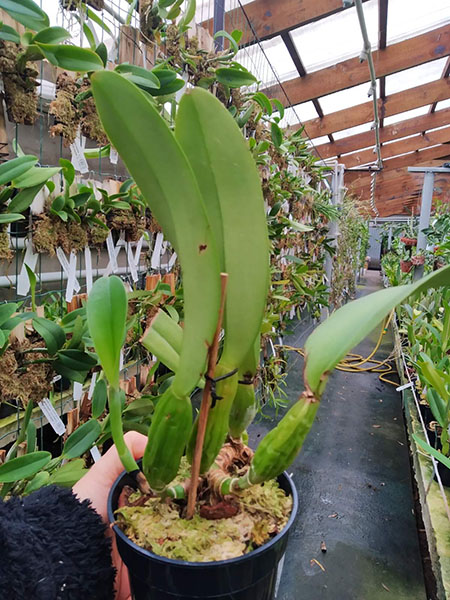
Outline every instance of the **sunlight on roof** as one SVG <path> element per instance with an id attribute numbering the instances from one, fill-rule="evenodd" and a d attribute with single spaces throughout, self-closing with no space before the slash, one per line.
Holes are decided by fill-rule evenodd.
<path id="1" fill-rule="evenodd" d="M 410 68 L 386 77 L 386 94 L 388 95 L 431 82 L 440 78 L 447 62 L 447 56 L 428 63 Z"/>

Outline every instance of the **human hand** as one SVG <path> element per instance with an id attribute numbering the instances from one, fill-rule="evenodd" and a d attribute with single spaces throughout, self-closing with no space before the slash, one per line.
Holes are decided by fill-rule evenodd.
<path id="1" fill-rule="evenodd" d="M 89 472 L 78 481 L 73 488 L 73 491 L 80 500 L 89 499 L 91 505 L 102 518 L 104 522 L 108 525 L 107 508 L 107 500 L 110 489 L 117 478 L 124 469 L 114 445 L 90 469 Z M 112 530 L 108 529 L 107 534 L 112 538 L 112 556 L 113 564 L 117 571 L 115 586 L 116 590 L 116 600 L 131 600 L 128 572 L 119 555 Z M 137 432 L 132 431 L 125 434 L 125 441 L 134 458 L 138 459 L 143 456 L 147 441 L 147 437 Z"/>

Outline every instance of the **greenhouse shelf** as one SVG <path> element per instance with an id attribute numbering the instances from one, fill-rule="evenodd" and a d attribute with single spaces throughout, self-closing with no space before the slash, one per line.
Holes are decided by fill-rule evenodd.
<path id="1" fill-rule="evenodd" d="M 433 573 L 435 577 L 437 589 L 437 597 L 441 600 L 450 600 L 450 519 L 447 511 L 450 504 L 450 489 L 443 487 L 445 501 L 440 487 L 433 477 L 433 465 L 429 458 L 419 449 L 413 437 L 413 433 L 424 438 L 424 431 L 419 419 L 413 393 L 409 387 L 401 391 L 408 437 L 412 459 L 414 476 L 417 486 Z M 395 346 L 395 359 L 401 385 L 405 385 L 409 383 L 404 374 L 404 356 L 397 324 L 393 323 Z"/>

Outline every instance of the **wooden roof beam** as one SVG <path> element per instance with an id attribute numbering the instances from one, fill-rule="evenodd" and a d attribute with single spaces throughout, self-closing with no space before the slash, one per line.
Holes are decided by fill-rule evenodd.
<path id="1" fill-rule="evenodd" d="M 376 76 L 382 77 L 450 55 L 450 29 L 447 25 L 392 45 L 382 50 L 372 52 Z M 361 84 L 370 82 L 370 73 L 365 62 L 361 63 L 358 56 L 326 68 L 321 69 L 302 77 L 296 78 L 283 82 L 283 87 L 292 105 L 298 104 Z M 261 90 L 270 97 L 276 97 L 287 106 L 286 97 L 280 93 L 279 86 L 272 86 Z"/>
<path id="2" fill-rule="evenodd" d="M 442 78 L 444 79 L 449 77 L 450 75 L 450 58 L 449 56 L 447 60 L 442 74 Z M 433 102 L 431 106 L 430 107 L 429 112 L 430 114 L 435 112 L 437 104 L 437 102 Z"/>
<path id="3" fill-rule="evenodd" d="M 413 151 L 434 146 L 437 144 L 450 142 L 450 126 L 430 132 L 424 135 L 420 134 L 401 140 L 387 144 L 382 146 L 382 156 L 383 160 Z M 376 156 L 371 149 L 346 155 L 339 158 L 339 162 L 343 164 L 348 168 L 359 166 L 371 163 L 375 160 Z"/>
<path id="4" fill-rule="evenodd" d="M 381 51 L 385 49 L 387 45 L 387 32 L 388 10 L 388 0 L 379 0 L 378 13 L 378 50 Z M 381 100 L 384 100 L 386 96 L 386 81 L 385 76 L 379 77 L 380 95 Z M 383 115 L 380 115 L 380 130 L 384 124 L 384 120 Z"/>
<path id="5" fill-rule="evenodd" d="M 396 139 L 400 139 L 404 137 L 446 125 L 450 123 L 450 107 L 433 113 L 398 122 L 384 127 L 380 129 L 380 139 L 381 143 Z M 325 159 L 338 156 L 373 146 L 375 142 L 374 131 L 369 131 L 333 141 L 335 142 L 318 145 L 315 149 L 320 156 Z"/>
<path id="6" fill-rule="evenodd" d="M 384 102 L 379 99 L 379 108 L 384 107 L 384 113 L 387 117 L 429 104 L 434 101 L 441 101 L 450 97 L 450 79 L 440 79 L 433 82 L 390 95 Z M 373 122 L 373 102 L 368 102 L 325 115 L 322 119 L 313 119 L 303 123 L 308 137 L 312 139 L 359 125 Z M 295 126 L 291 128 L 296 130 L 300 126 Z"/>
<path id="7" fill-rule="evenodd" d="M 225 13 L 225 31 L 231 31 L 237 28 L 243 29 L 243 36 L 240 42 L 241 46 L 253 44 L 257 41 L 270 39 L 285 32 L 329 16 L 344 10 L 342 0 L 255 0 L 243 6 L 243 10 L 239 7 Z M 213 33 L 213 18 L 199 24 Z M 249 20 L 251 26 L 247 25 Z"/>

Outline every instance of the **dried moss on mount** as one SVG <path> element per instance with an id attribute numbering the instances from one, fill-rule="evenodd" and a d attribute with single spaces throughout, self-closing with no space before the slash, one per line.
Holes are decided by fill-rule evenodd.
<path id="1" fill-rule="evenodd" d="M 35 360 L 46 357 L 46 354 L 37 353 L 23 354 L 24 350 L 35 348 L 46 347 L 43 341 L 40 337 L 37 341 L 32 342 L 27 339 L 23 342 L 13 342 L 10 346 L 0 358 L 0 399 L 4 401 L 19 400 L 22 405 L 26 405 L 29 401 L 37 402 L 49 394 L 51 387 L 51 380 L 54 375 L 54 371 L 49 363 L 38 363 L 27 365 L 20 372 L 19 369 L 24 362 L 30 360 Z"/>
<path id="2" fill-rule="evenodd" d="M 125 232 L 125 241 L 132 242 L 138 241 L 147 229 L 147 218 L 141 215 L 137 215 L 131 210 L 115 210 L 108 213 L 108 226 L 113 230 Z"/>
<path id="3" fill-rule="evenodd" d="M 57 217 L 47 215 L 39 215 L 34 224 L 33 237 L 33 243 L 35 248 L 38 253 L 48 253 L 53 256 L 56 252 L 56 248 L 60 246 L 67 254 L 72 251 L 77 252 L 83 249 L 88 243 L 88 235 L 86 229 L 80 224 L 73 222 L 66 224 Z"/>
<path id="4" fill-rule="evenodd" d="M 13 122 L 28 125 L 33 125 L 37 117 L 38 96 L 36 92 L 38 71 L 34 68 L 25 66 L 22 70 L 18 67 L 17 56 L 23 52 L 23 48 L 14 42 L 0 41 L 0 71 L 2 75 L 3 81 L 5 101 L 9 120 Z"/>
<path id="5" fill-rule="evenodd" d="M 0 259 L 11 261 L 14 255 L 10 247 L 10 242 L 9 235 L 7 231 L 8 225 L 4 225 L 0 227 Z"/>
<path id="6" fill-rule="evenodd" d="M 60 0 L 61 7 L 67 10 L 74 11 L 78 9 L 81 4 L 86 4 L 96 10 L 102 10 L 104 7 L 104 0 Z"/>
<path id="7" fill-rule="evenodd" d="M 78 87 L 74 79 L 64 72 L 57 76 L 56 85 L 56 99 L 51 102 L 48 113 L 55 116 L 55 124 L 50 129 L 50 133 L 52 137 L 60 135 L 63 137 L 65 147 L 71 145 L 76 139 L 78 129 L 81 119 L 81 112 L 75 100 L 75 98 L 78 93 Z"/>

